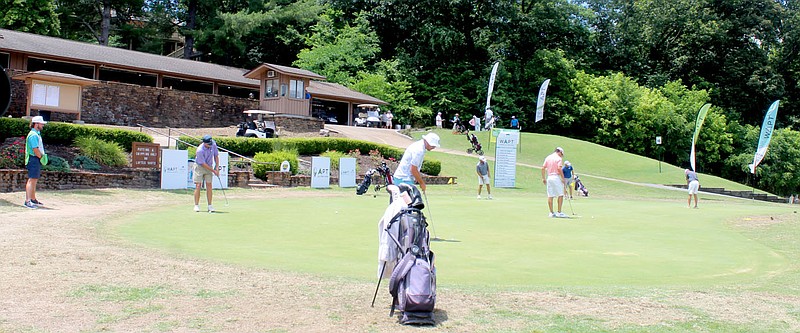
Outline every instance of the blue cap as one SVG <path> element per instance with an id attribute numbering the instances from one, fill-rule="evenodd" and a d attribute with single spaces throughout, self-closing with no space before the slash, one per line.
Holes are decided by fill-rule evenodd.
<path id="1" fill-rule="evenodd" d="M 212 141 L 212 137 L 209 135 L 205 135 L 204 137 L 203 135 L 202 142 L 205 143 L 211 143 Z"/>

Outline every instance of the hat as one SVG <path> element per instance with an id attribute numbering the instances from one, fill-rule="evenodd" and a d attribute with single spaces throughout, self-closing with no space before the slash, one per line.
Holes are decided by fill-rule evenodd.
<path id="1" fill-rule="evenodd" d="M 556 152 L 560 152 L 560 153 L 564 154 L 564 152 L 563 148 L 559 147 L 558 146 L 555 150 Z"/>
<path id="2" fill-rule="evenodd" d="M 687 168 L 686 170 L 685 168 L 685 174 L 688 175 L 689 174 L 691 170 Z"/>
<path id="3" fill-rule="evenodd" d="M 439 114 L 441 114 L 441 112 L 436 113 Z"/>
<path id="4" fill-rule="evenodd" d="M 484 156 L 480 156 L 479 159 L 480 161 L 484 162 L 486 161 L 486 157 Z"/>
<path id="5" fill-rule="evenodd" d="M 515 119 L 515 116 L 511 116 L 512 119 Z"/>
<path id="6" fill-rule="evenodd" d="M 565 165 L 568 166 L 572 165 L 571 164 L 569 161 L 565 161 Z"/>
<path id="7" fill-rule="evenodd" d="M 45 124 L 48 122 L 44 121 L 44 120 L 42 116 L 36 116 L 31 119 L 31 123 L 38 123 Z"/>
<path id="8" fill-rule="evenodd" d="M 212 141 L 212 137 L 209 135 L 205 135 L 204 137 L 203 135 L 202 142 L 205 143 L 211 143 Z"/>
<path id="9" fill-rule="evenodd" d="M 439 144 L 440 139 L 438 135 L 434 133 L 428 133 L 422 137 L 428 144 L 434 147 L 440 147 L 440 142 Z"/>

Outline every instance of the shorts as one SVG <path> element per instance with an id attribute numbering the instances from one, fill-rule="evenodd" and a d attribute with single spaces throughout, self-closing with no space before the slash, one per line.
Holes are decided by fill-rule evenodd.
<path id="1" fill-rule="evenodd" d="M 41 163 L 40 158 L 39 158 L 35 156 L 30 156 L 29 159 L 27 166 L 26 164 L 26 168 L 28 171 L 28 178 L 37 179 L 41 177 L 41 167 L 42 167 Z"/>
<path id="2" fill-rule="evenodd" d="M 564 196 L 564 184 L 561 179 L 560 175 L 549 175 L 547 178 L 547 194 L 549 198 L 554 197 Z"/>
<path id="3" fill-rule="evenodd" d="M 486 175 L 484 175 L 478 176 L 478 185 L 485 185 L 489 186 L 490 184 L 490 178 L 488 174 Z"/>
<path id="4" fill-rule="evenodd" d="M 688 194 L 690 195 L 697 194 L 700 186 L 699 181 L 695 180 L 693 181 L 691 181 L 688 185 Z"/>
<path id="5" fill-rule="evenodd" d="M 393 181 L 392 184 L 397 185 L 403 183 L 411 185 L 415 185 L 415 184 L 414 180 L 409 179 L 409 180 L 393 177 L 392 180 Z"/>
<path id="6" fill-rule="evenodd" d="M 574 178 L 570 177 L 571 178 L 566 178 L 566 186 L 568 187 L 572 187 L 572 186 L 575 182 Z"/>
<path id="7" fill-rule="evenodd" d="M 195 164 L 194 167 L 193 174 L 192 178 L 194 183 L 211 183 L 213 180 L 214 173 L 203 167 L 199 164 Z"/>

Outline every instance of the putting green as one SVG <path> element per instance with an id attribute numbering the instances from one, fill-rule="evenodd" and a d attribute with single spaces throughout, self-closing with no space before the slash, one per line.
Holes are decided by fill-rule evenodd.
<path id="1" fill-rule="evenodd" d="M 771 205 L 732 200 L 702 202 L 702 209 L 687 209 L 683 200 L 615 200 L 590 197 L 573 201 L 574 216 L 568 219 L 548 218 L 544 196 L 509 190 L 495 191 L 495 200 L 479 200 L 463 193 L 432 190 L 429 194 L 430 208 L 424 211 L 431 221 L 430 233 L 445 241 L 434 241 L 431 245 L 437 256 L 438 282 L 440 286 L 516 288 L 525 289 L 552 286 L 596 287 L 635 286 L 691 287 L 730 284 L 767 279 L 786 268 L 790 261 L 769 247 L 749 238 L 731 222 L 743 216 L 792 213 L 786 209 Z M 377 222 L 386 206 L 388 197 L 355 196 L 351 190 L 333 191 L 335 196 L 318 197 L 310 190 L 310 197 L 262 200 L 232 200 L 229 208 L 219 205 L 217 214 L 193 213 L 190 205 L 172 206 L 127 217 L 115 226 L 115 232 L 134 242 L 179 254 L 256 267 L 370 281 L 374 279 L 377 268 Z M 564 202 L 564 212 L 572 214 L 569 204 Z"/>

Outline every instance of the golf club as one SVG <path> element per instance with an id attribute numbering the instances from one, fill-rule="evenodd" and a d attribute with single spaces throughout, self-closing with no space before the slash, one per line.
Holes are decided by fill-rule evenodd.
<path id="1" fill-rule="evenodd" d="M 225 205 L 226 207 L 230 205 L 229 204 L 225 190 L 223 184 L 219 175 L 216 175 L 220 183 L 220 188 L 222 191 L 223 195 L 225 199 Z"/>
<path id="2" fill-rule="evenodd" d="M 573 216 L 576 215 L 573 208 L 572 203 L 572 197 L 568 198 L 569 205 Z M 569 185 L 565 185 L 565 195 L 566 197 L 567 190 L 566 186 L 568 186 Z"/>
<path id="3" fill-rule="evenodd" d="M 432 220 L 432 215 L 429 203 L 428 202 L 427 196 L 425 191 L 423 191 L 423 196 L 425 200 L 425 205 L 428 209 L 428 220 Z M 441 241 L 444 239 L 439 239 L 436 235 L 435 227 L 432 223 L 428 223 L 430 224 L 434 234 L 434 238 L 432 240 L 437 241 Z"/>

